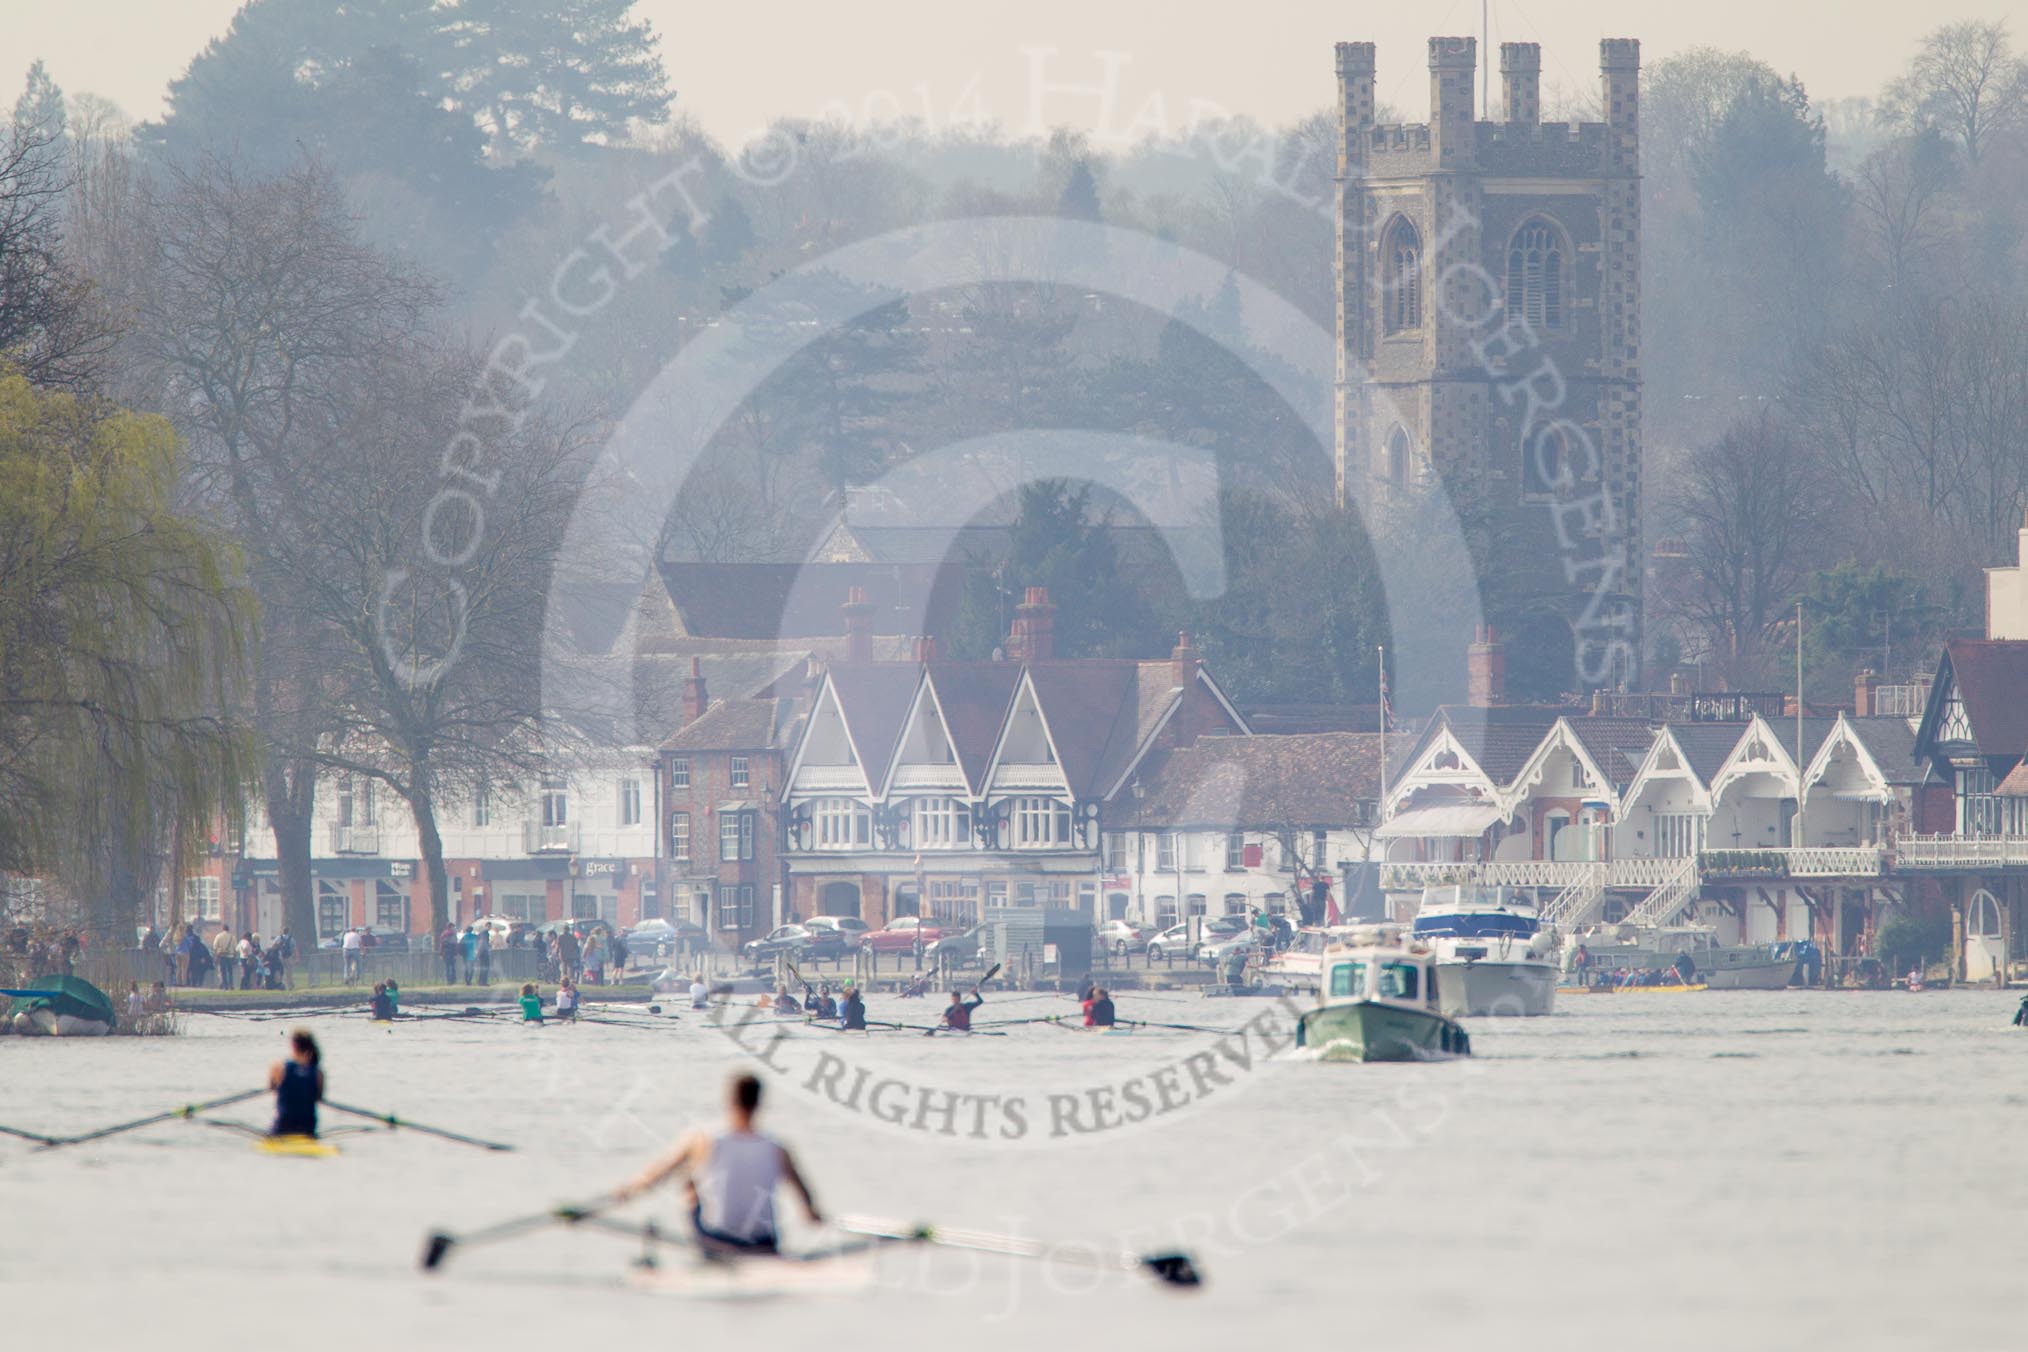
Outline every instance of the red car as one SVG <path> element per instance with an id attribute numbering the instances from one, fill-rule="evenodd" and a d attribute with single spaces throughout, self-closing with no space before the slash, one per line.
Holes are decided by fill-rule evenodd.
<path id="1" fill-rule="evenodd" d="M 915 916 L 896 917 L 883 929 L 867 931 L 861 938 L 861 947 L 875 953 L 912 952 L 919 939 L 925 946 L 941 937 L 942 930 L 934 923 Z"/>

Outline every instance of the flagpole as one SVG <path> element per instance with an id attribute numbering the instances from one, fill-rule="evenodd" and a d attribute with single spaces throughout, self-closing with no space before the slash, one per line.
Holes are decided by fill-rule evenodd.
<path id="1" fill-rule="evenodd" d="M 1387 801 L 1389 713 L 1384 645 L 1378 645 L 1379 666 L 1378 677 L 1379 699 L 1378 723 L 1379 727 L 1379 790 L 1375 819 L 1370 827 L 1366 847 L 1366 857 L 1369 868 L 1374 864 L 1373 854 L 1379 828 L 1385 817 L 1385 806 Z"/>

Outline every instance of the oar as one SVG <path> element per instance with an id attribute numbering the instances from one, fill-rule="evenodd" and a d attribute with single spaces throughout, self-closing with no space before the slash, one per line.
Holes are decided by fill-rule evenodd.
<path id="1" fill-rule="evenodd" d="M 1148 1254 L 1083 1249 L 1010 1236 L 921 1225 L 914 1226 L 862 1217 L 844 1217 L 835 1224 L 843 1232 L 885 1240 L 925 1243 L 957 1249 L 1063 1262 L 1127 1271 L 1146 1271 L 1168 1286 L 1199 1287 L 1203 1279 L 1190 1255 L 1180 1252 Z"/>
<path id="2" fill-rule="evenodd" d="M 441 1231 L 430 1233 L 418 1264 L 425 1271 L 435 1271 L 454 1246 L 478 1244 L 506 1238 L 552 1224 L 572 1224 L 593 1219 L 616 1204 L 611 1198 L 603 1198 L 581 1206 L 560 1206 L 547 1211 L 503 1222 L 463 1235 L 454 1235 Z"/>
<path id="3" fill-rule="evenodd" d="M 514 1146 L 486 1141 L 454 1132 L 401 1119 L 391 1114 L 384 1114 L 325 1100 L 324 1107 L 377 1122 L 392 1128 L 411 1130 L 440 1137 L 458 1143 L 470 1145 L 497 1152 L 512 1151 Z"/>
<path id="4" fill-rule="evenodd" d="M 78 1136 L 53 1140 L 40 1149 L 49 1149 L 89 1142 L 113 1135 L 174 1119 L 191 1119 L 201 1112 L 257 1098 L 272 1092 L 266 1088 L 259 1088 L 156 1114 L 129 1122 L 114 1125 Z"/>
<path id="5" fill-rule="evenodd" d="M 5 1126 L 0 1126 L 0 1133 L 39 1143 L 45 1146 L 60 1144 L 63 1139 L 56 1137 Z"/>

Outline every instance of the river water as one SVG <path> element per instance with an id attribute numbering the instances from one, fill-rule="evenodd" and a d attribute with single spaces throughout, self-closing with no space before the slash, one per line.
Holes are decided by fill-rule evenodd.
<path id="1" fill-rule="evenodd" d="M 1994 991 L 1710 994 L 1569 998 L 1550 1019 L 1476 1023 L 1470 1061 L 1398 1066 L 1325 1066 L 1279 1050 L 1287 1012 L 1277 1002 L 1127 994 L 1122 1015 L 1246 1032 L 1088 1036 L 1037 1023 L 994 1037 L 852 1036 L 789 1025 L 718 1026 L 686 1010 L 653 1025 L 524 1028 L 501 1019 L 376 1025 L 337 1015 L 306 1020 L 324 1045 L 330 1098 L 516 1144 L 499 1155 L 402 1132 L 341 1135 L 336 1160 L 268 1158 L 237 1133 L 177 1121 L 53 1153 L 0 1137 L 0 1328 L 14 1347 L 54 1338 L 99 1347 L 603 1346 L 645 1340 L 775 1348 L 849 1343 L 1102 1348 L 1261 1346 L 1265 1340 L 1356 1348 L 2022 1348 L 2028 1339 L 2028 1178 L 2019 1147 L 2028 1123 L 2028 1032 L 2008 1027 L 2017 997 Z M 883 1254 L 870 1289 L 847 1295 L 704 1303 L 630 1285 L 628 1240 L 560 1229 L 456 1252 L 438 1276 L 416 1273 L 420 1240 L 594 1195 L 624 1178 L 682 1126 L 712 1116 L 728 1070 L 761 1063 L 769 1081 L 768 1125 L 797 1149 L 825 1209 L 1129 1249 L 1191 1248 L 1209 1283 L 1191 1294 L 1125 1274 L 913 1248 Z M 177 1039 L 0 1040 L 0 1123 L 62 1135 L 257 1085 L 291 1024 L 194 1015 Z M 979 1022 L 1066 1012 L 1068 1000 L 1023 995 L 989 1003 Z M 925 1002 L 875 998 L 873 1017 L 926 1022 Z M 630 1214 L 677 1218 L 673 1196 Z M 258 1124 L 258 1102 L 218 1114 Z"/>

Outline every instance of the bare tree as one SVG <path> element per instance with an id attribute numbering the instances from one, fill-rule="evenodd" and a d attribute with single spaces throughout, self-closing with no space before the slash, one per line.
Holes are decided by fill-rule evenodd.
<path id="1" fill-rule="evenodd" d="M 167 167 L 164 182 L 146 192 L 147 275 L 140 303 L 145 356 L 192 455 L 194 492 L 240 541 L 261 612 L 251 679 L 252 717 L 262 739 L 261 794 L 274 832 L 287 923 L 305 936 L 316 933 L 311 887 L 311 826 L 320 750 L 333 735 L 331 635 L 306 617 L 289 534 L 300 528 L 300 504 L 319 445 L 311 433 L 342 418 L 343 403 L 357 395 L 360 372 L 375 368 L 416 330 L 435 301 L 434 288 L 365 245 L 335 180 L 311 162 L 273 178 L 250 176 L 217 159 Z"/>
<path id="2" fill-rule="evenodd" d="M 1760 678 L 1768 644 L 1809 568 L 1816 563 L 1825 487 L 1814 451 L 1788 421 L 1766 410 L 1736 422 L 1713 444 L 1691 453 L 1670 506 L 1686 537 L 1690 575 L 1677 605 L 1679 617 L 1705 636 L 1716 660 L 1734 684 Z"/>
<path id="3" fill-rule="evenodd" d="M 2005 23 L 1970 20 L 1941 27 L 1928 36 L 1905 74 L 1890 86 L 1884 106 L 1888 116 L 1910 129 L 1936 126 L 1961 148 L 1968 162 L 1977 164 L 1996 133 L 2028 118 L 2028 64 L 2013 54 Z"/>
<path id="4" fill-rule="evenodd" d="M 442 805 L 495 783 L 525 781 L 555 767 L 580 739 L 543 725 L 542 630 L 552 564 L 588 465 L 578 429 L 552 427 L 521 408 L 511 420 L 460 421 L 485 371 L 481 356 L 430 340 L 417 340 L 360 369 L 347 398 L 317 420 L 314 456 L 303 464 L 274 545 L 279 559 L 297 580 L 289 596 L 306 621 L 331 639 L 330 737 L 314 752 L 319 767 L 384 783 L 406 802 L 414 818 L 431 893 L 433 929 L 450 920 L 448 881 L 438 817 Z M 446 447 L 459 438 L 490 487 L 476 497 L 465 479 L 449 494 L 442 474 Z M 441 562 L 448 553 L 461 561 L 448 573 Z"/>

